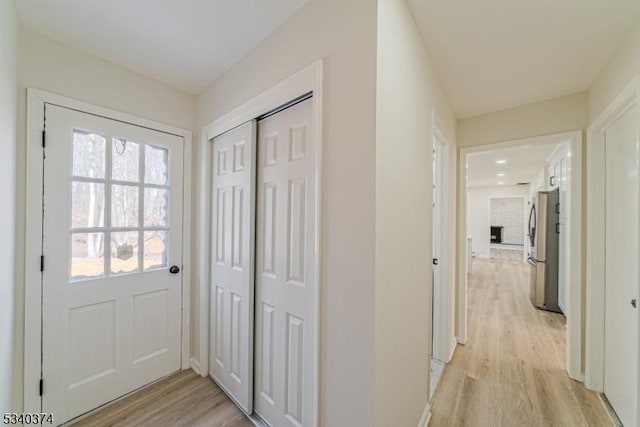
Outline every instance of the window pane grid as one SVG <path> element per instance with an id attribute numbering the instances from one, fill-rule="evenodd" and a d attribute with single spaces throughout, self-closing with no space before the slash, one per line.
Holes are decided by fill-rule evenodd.
<path id="1" fill-rule="evenodd" d="M 92 178 L 84 177 L 72 176 L 71 178 L 72 182 L 96 183 L 100 183 L 105 184 L 105 179 L 99 178 Z"/>
<path id="2" fill-rule="evenodd" d="M 86 132 L 75 131 L 74 135 L 73 166 L 70 187 L 72 200 L 70 226 L 71 252 L 70 277 L 72 281 L 81 281 L 161 269 L 168 267 L 169 206 L 168 149 L 135 142 L 119 137 L 105 137 Z"/>

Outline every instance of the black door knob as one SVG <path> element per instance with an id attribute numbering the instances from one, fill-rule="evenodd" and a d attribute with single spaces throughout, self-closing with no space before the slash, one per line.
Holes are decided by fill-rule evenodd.
<path id="1" fill-rule="evenodd" d="M 176 274 L 180 272 L 180 268 L 177 266 L 175 265 L 170 267 L 169 272 L 172 274 Z"/>

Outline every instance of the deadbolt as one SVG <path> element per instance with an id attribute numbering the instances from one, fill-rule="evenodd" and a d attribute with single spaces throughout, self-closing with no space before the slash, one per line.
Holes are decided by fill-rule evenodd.
<path id="1" fill-rule="evenodd" d="M 635 308 L 637 307 L 637 301 L 636 299 L 632 299 L 631 301 L 631 305 Z"/>

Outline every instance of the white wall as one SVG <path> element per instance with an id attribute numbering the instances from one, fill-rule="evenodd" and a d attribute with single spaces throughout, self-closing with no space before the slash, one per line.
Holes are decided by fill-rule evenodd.
<path id="1" fill-rule="evenodd" d="M 376 3 L 365 0 L 311 0 L 282 26 L 210 86 L 198 99 L 198 125 L 203 126 L 320 58 L 325 59 L 324 123 L 321 234 L 320 333 L 320 420 L 322 426 L 369 426 L 373 424 L 374 256 L 375 125 Z"/>
<path id="2" fill-rule="evenodd" d="M 590 124 L 631 81 L 634 77 L 640 74 L 640 18 L 623 40 L 601 72 L 588 92 L 588 114 Z"/>
<path id="3" fill-rule="evenodd" d="M 463 148 L 537 136 L 546 135 L 587 128 L 587 97 L 586 92 L 575 94 L 477 116 L 460 120 L 458 124 L 458 145 Z"/>
<path id="4" fill-rule="evenodd" d="M 0 1 L 0 198 L 2 205 L 0 212 L 0 228 L 2 235 L 0 242 L 0 408 L 0 414 L 15 411 L 15 403 L 12 399 L 12 380 L 17 376 L 13 371 L 14 349 L 14 320 L 17 313 L 14 309 L 15 281 L 15 258 L 16 180 L 16 170 L 15 163 L 17 140 L 17 42 L 18 25 L 13 0 Z"/>
<path id="5" fill-rule="evenodd" d="M 18 193 L 16 268 L 16 350 L 14 370 L 16 380 L 14 390 L 17 409 L 23 407 L 23 366 L 24 306 L 24 249 L 25 225 L 26 143 L 25 139 L 26 121 L 26 88 L 32 87 L 145 118 L 187 129 L 193 130 L 195 126 L 196 106 L 195 97 L 106 61 L 79 51 L 32 31 L 21 29 L 19 33 L 19 76 L 18 80 L 19 98 L 19 137 L 17 165 L 18 173 L 17 189 Z"/>
<path id="6" fill-rule="evenodd" d="M 473 237 L 473 251 L 476 256 L 486 258 L 490 257 L 490 198 L 519 197 L 528 198 L 529 186 L 501 186 L 499 187 L 467 188 L 467 235 Z M 523 212 L 523 218 L 525 218 L 525 228 L 526 224 L 527 203 L 525 202 Z"/>
<path id="7" fill-rule="evenodd" d="M 375 376 L 375 426 L 416 426 L 428 402 L 430 341 L 429 334 L 431 320 L 430 307 L 432 235 L 432 114 L 436 111 L 450 136 L 455 136 L 455 120 L 442 89 L 441 85 L 407 5 L 403 0 L 379 0 L 378 5 L 378 50 L 376 148 L 376 233 Z M 450 158 L 455 166 L 455 147 L 452 147 Z M 451 197 L 452 206 L 451 215 L 455 213 L 455 197 Z M 450 190 L 455 194 L 455 180 L 450 183 Z M 455 177 L 455 167 L 450 167 L 450 171 Z M 366 425 L 360 422 L 353 425 Z"/>
<path id="8" fill-rule="evenodd" d="M 547 165 L 545 164 L 541 169 L 535 176 L 531 181 L 529 185 L 529 190 L 528 192 L 529 200 L 532 200 L 535 195 L 538 191 L 545 191 L 546 187 L 546 183 L 548 182 L 547 175 L 548 177 L 547 170 Z"/>

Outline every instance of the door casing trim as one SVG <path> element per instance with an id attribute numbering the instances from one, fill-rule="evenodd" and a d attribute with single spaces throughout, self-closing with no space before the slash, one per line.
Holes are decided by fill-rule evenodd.
<path id="1" fill-rule="evenodd" d="M 585 386 L 599 392 L 604 392 L 605 303 L 605 214 L 605 132 L 610 126 L 633 107 L 640 109 L 640 74 L 629 83 L 587 129 L 587 162 L 586 167 L 587 189 L 587 204 L 586 285 L 586 308 L 588 315 L 586 319 L 585 360 Z M 637 419 L 640 419 L 640 407 L 638 407 Z M 640 397 L 640 380 L 638 386 L 638 394 Z M 640 372 L 640 361 L 638 361 L 638 372 Z M 640 125 L 640 112 L 637 119 Z"/>
<path id="2" fill-rule="evenodd" d="M 41 374 L 41 363 L 42 347 L 41 343 L 42 325 L 41 299 L 42 295 L 40 263 L 43 233 L 41 226 L 43 217 L 42 207 L 43 199 L 42 187 L 43 177 L 42 162 L 43 156 L 42 137 L 44 118 L 44 105 L 48 103 L 83 112 L 182 137 L 184 141 L 183 166 L 183 239 L 182 258 L 181 369 L 189 368 L 190 353 L 190 309 L 191 255 L 190 251 L 191 215 L 191 176 L 188 172 L 191 168 L 192 132 L 188 130 L 137 117 L 132 115 L 36 89 L 27 88 L 26 157 L 26 205 L 25 268 L 24 371 L 23 382 L 24 411 L 33 413 L 42 411 L 38 385 Z"/>
<path id="3" fill-rule="evenodd" d="M 251 120 L 255 119 L 312 91 L 314 130 L 314 137 L 316 142 L 315 187 L 316 197 L 315 216 L 316 220 L 314 257 L 315 261 L 314 328 L 313 340 L 314 344 L 313 360 L 312 411 L 313 426 L 319 425 L 319 394 L 320 326 L 321 254 L 322 242 L 321 238 L 322 222 L 322 172 L 323 132 L 323 62 L 321 59 L 311 64 L 202 128 L 200 144 L 199 191 L 199 202 L 197 212 L 198 238 L 197 249 L 199 292 L 199 360 L 200 374 L 207 377 L 209 370 L 209 281 L 211 270 L 209 266 L 210 254 L 211 200 L 210 193 L 213 138 Z"/>
<path id="4" fill-rule="evenodd" d="M 433 123 L 432 142 L 440 147 L 440 160 L 436 159 L 441 169 L 437 171 L 440 185 L 439 189 L 441 206 L 438 206 L 440 216 L 441 234 L 434 238 L 440 250 L 440 290 L 433 315 L 434 321 L 431 327 L 432 342 L 433 346 L 432 353 L 435 358 L 446 363 L 450 361 L 456 346 L 455 329 L 455 247 L 455 222 L 450 218 L 452 210 L 451 202 L 455 195 L 451 193 L 454 188 L 451 184 L 452 170 L 451 166 L 452 158 L 455 152 L 452 148 L 453 138 L 448 134 L 437 113 L 434 110 L 432 119 Z"/>

